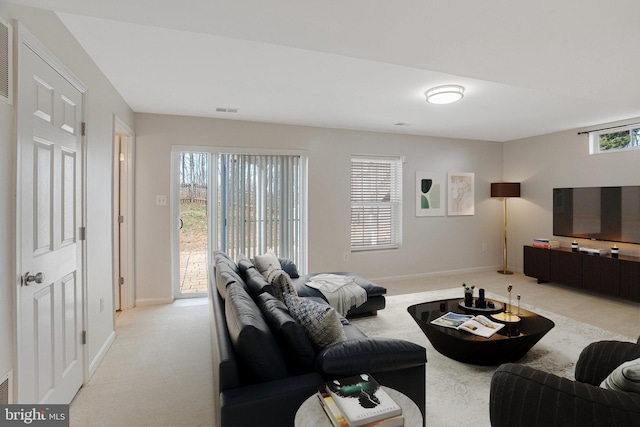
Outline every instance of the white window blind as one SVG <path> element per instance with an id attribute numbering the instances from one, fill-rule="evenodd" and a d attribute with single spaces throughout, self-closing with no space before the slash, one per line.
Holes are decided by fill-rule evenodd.
<path id="1" fill-rule="evenodd" d="M 302 244 L 301 239 L 301 193 L 302 189 L 301 156 L 292 155 L 219 154 L 218 159 L 219 178 L 218 183 L 218 213 L 219 247 L 236 259 L 240 253 L 250 258 L 264 253 L 271 248 L 279 258 L 290 258 L 300 267 Z"/>
<path id="2" fill-rule="evenodd" d="M 351 160 L 351 250 L 363 250 L 397 248 L 401 244 L 402 192 L 402 159 L 398 157 L 394 158 L 383 158 L 354 156 Z"/>

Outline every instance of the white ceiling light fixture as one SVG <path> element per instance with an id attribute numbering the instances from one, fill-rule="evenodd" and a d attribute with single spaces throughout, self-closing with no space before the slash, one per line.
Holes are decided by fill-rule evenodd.
<path id="1" fill-rule="evenodd" d="M 452 103 L 458 101 L 463 98 L 465 87 L 458 85 L 442 85 L 430 89 L 425 92 L 427 102 L 434 104 L 447 104 Z"/>

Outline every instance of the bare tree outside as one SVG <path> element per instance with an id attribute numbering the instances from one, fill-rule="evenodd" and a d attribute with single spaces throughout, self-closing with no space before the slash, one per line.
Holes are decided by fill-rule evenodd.
<path id="1" fill-rule="evenodd" d="M 180 156 L 180 278 L 180 292 L 184 294 L 207 292 L 207 272 L 206 267 L 208 244 L 208 189 L 209 155 L 205 153 L 183 152 Z"/>

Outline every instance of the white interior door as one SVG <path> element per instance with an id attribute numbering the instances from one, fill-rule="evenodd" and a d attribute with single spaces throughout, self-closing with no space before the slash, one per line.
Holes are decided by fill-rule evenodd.
<path id="1" fill-rule="evenodd" d="M 18 403 L 69 403 L 83 383 L 84 369 L 83 329 L 82 244 L 79 237 L 82 221 L 82 136 L 83 94 L 46 61 L 25 42 L 21 42 L 19 65 L 18 120 L 18 267 L 22 276 L 17 291 L 17 314 L 18 368 L 17 383 Z"/>

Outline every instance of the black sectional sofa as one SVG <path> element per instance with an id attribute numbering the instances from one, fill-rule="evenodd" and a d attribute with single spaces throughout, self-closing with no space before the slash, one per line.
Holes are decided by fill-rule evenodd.
<path id="1" fill-rule="evenodd" d="M 256 270 L 250 260 L 242 257 L 237 264 L 224 253 L 219 251 L 214 254 L 209 293 L 211 316 L 215 412 L 215 426 L 222 427 L 253 425 L 281 427 L 292 426 L 297 408 L 326 381 L 368 372 L 382 384 L 402 392 L 414 401 L 424 416 L 425 402 L 425 376 L 426 348 L 413 343 L 396 339 L 367 337 L 345 318 L 340 316 L 340 321 L 347 340 L 322 348 L 314 346 L 305 334 L 301 324 L 293 318 L 284 304 L 272 295 L 271 285 Z M 321 298 L 309 296 L 316 301 L 326 304 Z"/>

